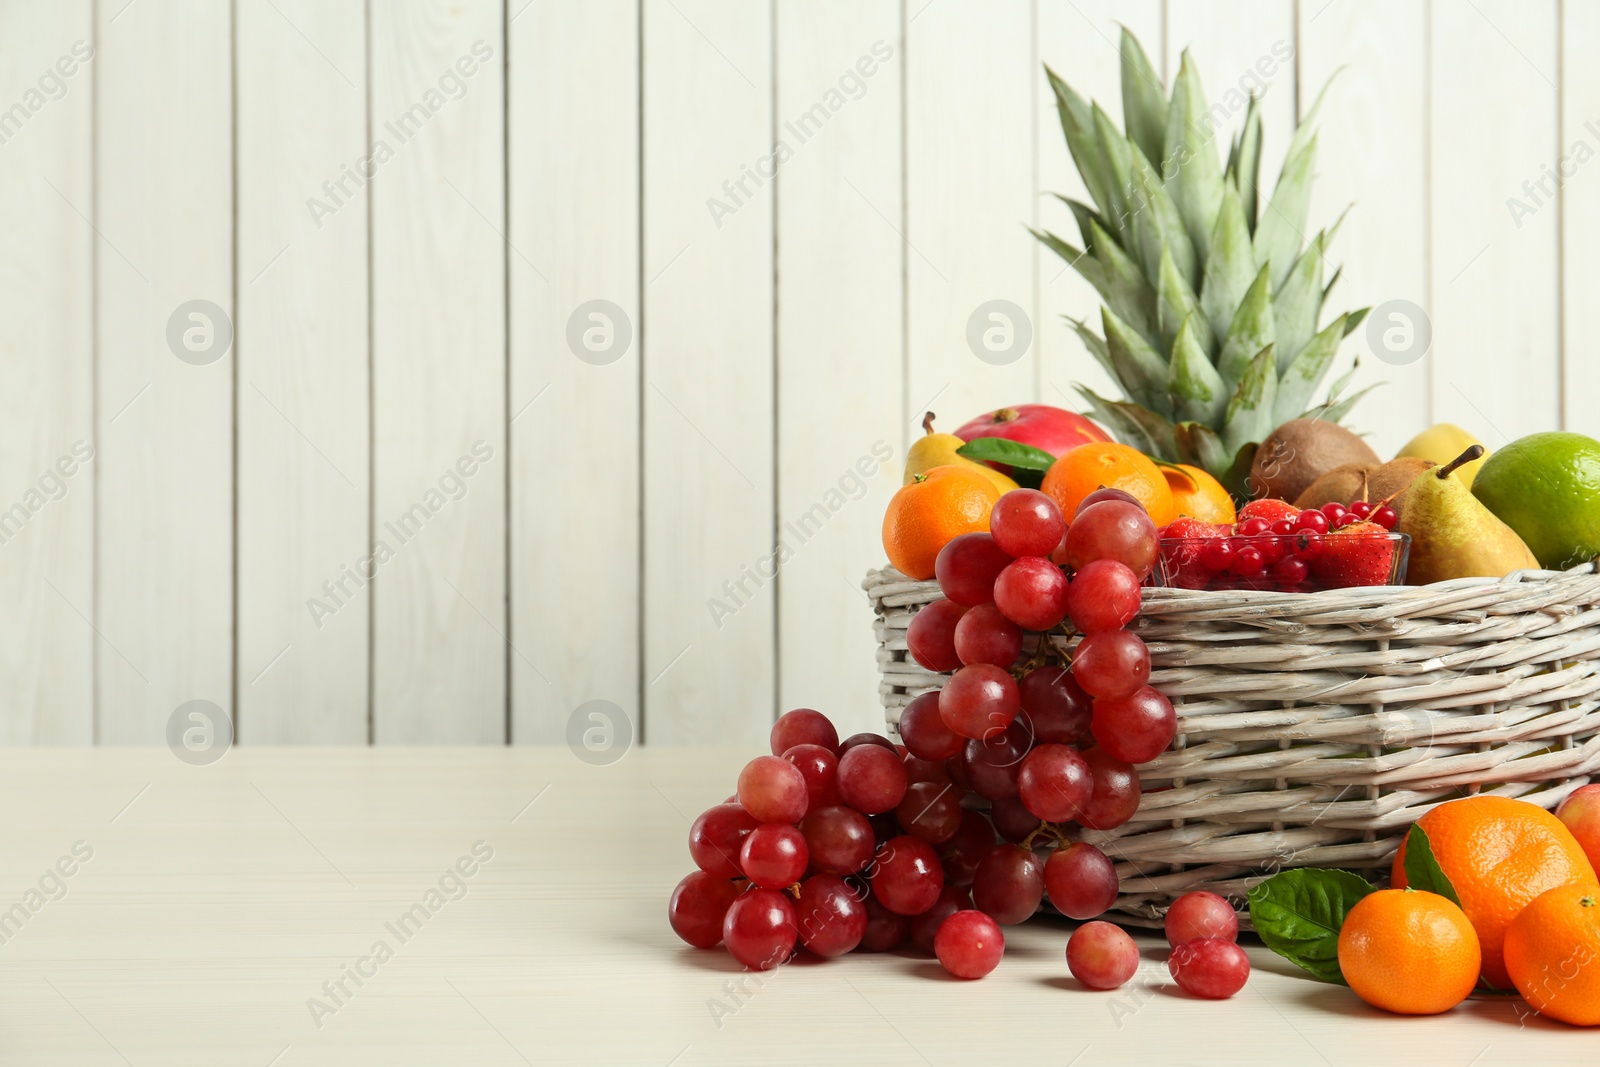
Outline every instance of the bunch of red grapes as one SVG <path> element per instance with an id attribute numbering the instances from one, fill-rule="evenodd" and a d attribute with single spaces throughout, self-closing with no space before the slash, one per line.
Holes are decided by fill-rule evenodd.
<path id="1" fill-rule="evenodd" d="M 1151 657 L 1142 641 L 1124 629 L 1140 609 L 1140 585 L 1157 564 L 1157 529 L 1135 497 L 1103 489 L 1084 499 L 1070 528 L 1049 496 L 1023 488 L 1004 495 L 993 507 L 989 530 L 952 539 L 937 558 L 936 573 L 944 597 L 915 614 L 906 639 L 912 656 L 929 671 L 953 673 L 943 688 L 918 695 L 904 708 L 899 726 L 903 749 L 879 734 L 857 734 L 840 743 L 831 721 L 812 709 L 790 710 L 771 729 L 771 755 L 756 757 L 740 772 L 736 795 L 703 813 L 692 826 L 688 846 L 699 869 L 680 881 L 668 904 L 671 926 L 688 944 L 708 948 L 723 943 L 739 963 L 758 971 L 777 967 L 801 948 L 821 957 L 892 950 L 907 942 L 935 955 L 950 974 L 974 979 L 992 972 L 1005 950 L 1001 926 L 1022 923 L 1048 901 L 1070 919 L 1088 920 L 1105 913 L 1118 899 L 1118 876 L 1104 851 L 1075 837 L 1074 826 L 1106 831 L 1127 821 L 1139 807 L 1140 787 L 1134 764 L 1151 760 L 1171 744 L 1177 724 L 1171 703 L 1148 684 Z M 1081 926 L 1067 952 L 1071 972 L 1090 988 L 1115 988 L 1131 978 L 1139 958 L 1134 941 L 1108 922 Z M 1198 995 L 1231 995 L 1241 959 L 1209 949 L 1174 977 Z M 1214 898 L 1234 928 L 1238 925 L 1227 902 Z"/>

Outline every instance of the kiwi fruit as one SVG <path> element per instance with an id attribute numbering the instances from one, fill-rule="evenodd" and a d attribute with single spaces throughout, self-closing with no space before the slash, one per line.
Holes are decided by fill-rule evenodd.
<path id="1" fill-rule="evenodd" d="M 1406 491 L 1418 476 L 1436 464 L 1431 461 L 1414 457 L 1402 457 L 1376 466 L 1356 463 L 1343 465 L 1322 476 L 1293 501 L 1301 509 L 1318 508 L 1332 501 L 1347 505 L 1362 498 L 1364 482 L 1367 501 L 1375 504 L 1391 497 L 1390 506 L 1402 515 Z"/>
<path id="2" fill-rule="evenodd" d="M 1259 446 L 1249 477 L 1248 488 L 1252 496 L 1295 501 L 1320 478 L 1339 467 L 1352 464 L 1376 468 L 1383 461 L 1367 443 L 1351 431 L 1337 424 L 1318 419 L 1294 419 L 1279 426 Z"/>

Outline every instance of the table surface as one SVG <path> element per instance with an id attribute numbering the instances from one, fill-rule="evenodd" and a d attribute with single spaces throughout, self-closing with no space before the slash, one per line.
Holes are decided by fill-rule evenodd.
<path id="1" fill-rule="evenodd" d="M 0 753 L 0 796 L 6 812 L 0 863 L 0 1063 L 68 1065 L 491 1065 L 605 1063 L 688 1067 L 705 1063 L 978 1064 L 1443 1064 L 1458 1067 L 1594 1061 L 1594 1036 L 1518 1012 L 1515 1001 L 1476 998 L 1441 1018 L 1397 1018 L 1367 1008 L 1346 989 L 1314 982 L 1255 943 L 1248 946 L 1255 970 L 1244 992 L 1224 1003 L 1189 999 L 1169 981 L 1158 940 L 1141 934 L 1144 959 L 1132 984 L 1112 994 L 1084 991 L 1064 967 L 1068 925 L 1046 919 L 1007 929 L 1007 956 L 987 980 L 960 983 L 912 952 L 793 963 L 760 977 L 742 972 L 725 952 L 688 949 L 669 930 L 664 909 L 671 888 L 691 867 L 684 840 L 692 816 L 726 796 L 749 750 L 634 749 L 612 766 L 588 766 L 564 749 L 239 749 L 210 766 L 187 766 L 165 750 L 7 750 Z"/>

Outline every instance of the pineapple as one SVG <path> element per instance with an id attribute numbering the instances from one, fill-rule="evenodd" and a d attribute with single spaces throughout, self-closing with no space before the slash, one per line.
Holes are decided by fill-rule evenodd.
<path id="1" fill-rule="evenodd" d="M 1083 250 L 1048 232 L 1034 233 L 1093 285 L 1102 298 L 1101 333 L 1067 316 L 1087 348 L 1120 386 L 1127 400 L 1109 399 L 1077 386 L 1097 417 L 1123 441 L 1164 461 L 1197 465 L 1240 492 L 1258 444 L 1284 421 L 1308 415 L 1337 422 L 1364 392 L 1340 399 L 1355 370 L 1336 381 L 1323 405 L 1311 407 L 1311 397 L 1333 362 L 1340 342 L 1363 320 L 1367 309 L 1344 313 L 1320 329 L 1321 307 L 1339 272 L 1324 284 L 1325 253 L 1339 224 L 1304 240 L 1316 140 L 1313 124 L 1321 96 L 1295 131 L 1270 201 L 1257 211 L 1262 129 L 1257 97 L 1250 96 L 1243 131 L 1234 139 L 1224 169 L 1212 144 L 1212 122 L 1196 71 L 1186 50 L 1170 97 L 1134 35 L 1124 29 L 1120 48 L 1124 128 L 1120 132 L 1101 108 L 1086 101 L 1047 67 L 1065 138 L 1094 206 L 1061 197 L 1077 219 Z"/>

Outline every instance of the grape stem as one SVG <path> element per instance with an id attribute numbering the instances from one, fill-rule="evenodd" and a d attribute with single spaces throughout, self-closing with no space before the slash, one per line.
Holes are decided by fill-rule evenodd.
<path id="1" fill-rule="evenodd" d="M 1036 839 L 1042 836 L 1052 838 L 1058 847 L 1065 845 L 1070 839 L 1067 835 L 1057 824 L 1042 822 L 1040 826 L 1030 833 L 1021 844 L 1024 849 L 1032 851 Z"/>

